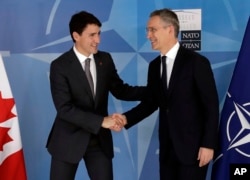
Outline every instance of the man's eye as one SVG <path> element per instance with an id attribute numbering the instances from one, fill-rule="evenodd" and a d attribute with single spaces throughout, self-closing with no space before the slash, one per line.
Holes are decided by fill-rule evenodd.
<path id="1" fill-rule="evenodd" d="M 146 32 L 149 33 L 149 32 L 154 33 L 158 30 L 155 28 L 146 28 Z"/>

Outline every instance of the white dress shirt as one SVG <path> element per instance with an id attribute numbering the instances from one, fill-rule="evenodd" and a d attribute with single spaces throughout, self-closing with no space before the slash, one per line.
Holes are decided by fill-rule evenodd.
<path id="1" fill-rule="evenodd" d="M 78 59 L 82 65 L 84 70 L 85 70 L 85 60 L 88 58 L 90 58 L 91 59 L 90 64 L 90 71 L 92 76 L 94 87 L 94 93 L 96 93 L 96 66 L 93 54 L 89 55 L 91 56 L 87 57 L 79 52 L 75 47 L 74 45 L 73 49 Z"/>
<path id="2" fill-rule="evenodd" d="M 164 55 L 161 54 L 161 58 L 162 56 L 166 56 L 167 57 L 166 61 L 167 71 L 167 85 L 169 85 L 169 83 L 171 76 L 172 71 L 175 59 L 176 56 L 180 46 L 179 42 L 178 42 Z M 161 74 L 162 72 L 162 64 L 161 66 Z"/>

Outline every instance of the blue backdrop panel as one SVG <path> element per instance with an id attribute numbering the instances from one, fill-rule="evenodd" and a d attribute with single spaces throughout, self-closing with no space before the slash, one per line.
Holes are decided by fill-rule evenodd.
<path id="1" fill-rule="evenodd" d="M 250 1 L 242 0 L 240 4 L 236 1 L 220 0 L 201 1 L 203 0 L 190 1 L 178 0 L 174 1 L 154 0 L 150 1 L 140 0 L 99 0 L 91 1 L 77 0 L 73 1 L 63 0 L 27 0 L 23 1 L 9 0 L 0 0 L 0 52 L 3 57 L 18 112 L 27 172 L 29 180 L 49 180 L 50 156 L 45 147 L 47 137 L 54 119 L 55 111 L 51 97 L 49 83 L 49 68 L 51 61 L 73 46 L 69 35 L 68 24 L 72 14 L 81 10 L 86 10 L 96 15 L 103 22 L 100 49 L 111 52 L 118 71 L 123 80 L 133 85 L 146 85 L 148 63 L 159 53 L 151 50 L 151 46 L 146 38 L 145 29 L 149 14 L 153 10 L 165 7 L 176 9 L 201 9 L 202 14 L 201 45 L 201 53 L 209 58 L 213 69 L 221 104 L 223 104 L 226 92 L 229 85 L 234 67 L 238 54 L 246 25 L 250 12 Z M 156 112 L 142 122 L 130 129 L 117 133 L 113 133 L 115 154 L 114 163 L 114 172 L 115 180 L 151 180 L 159 179 L 158 150 L 158 113 Z M 138 102 L 121 102 L 110 95 L 109 102 L 109 112 L 123 112 L 135 106 Z M 85 163 L 81 162 L 75 179 L 88 179 L 84 167 Z M 211 178 L 209 173 L 207 179 Z"/>

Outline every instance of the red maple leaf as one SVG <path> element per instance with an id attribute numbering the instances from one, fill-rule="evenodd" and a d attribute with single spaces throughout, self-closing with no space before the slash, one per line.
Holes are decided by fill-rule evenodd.
<path id="1" fill-rule="evenodd" d="M 15 115 L 11 112 L 11 110 L 13 107 L 15 103 L 13 98 L 4 99 L 3 100 L 2 95 L 0 90 L 0 123 L 5 121 L 11 118 L 17 116 Z"/>
<path id="2" fill-rule="evenodd" d="M 17 116 L 11 112 L 11 110 L 13 107 L 15 103 L 13 98 L 4 99 L 3 100 L 2 95 L 0 90 L 0 123 L 1 123 L 11 118 Z M 10 128 L 2 127 L 0 127 L 0 151 L 4 150 L 3 149 L 3 145 L 13 140 L 8 134 L 8 132 Z"/>
<path id="3" fill-rule="evenodd" d="M 13 140 L 7 133 L 8 132 L 10 128 L 0 127 L 0 151 L 3 151 L 3 145 Z"/>

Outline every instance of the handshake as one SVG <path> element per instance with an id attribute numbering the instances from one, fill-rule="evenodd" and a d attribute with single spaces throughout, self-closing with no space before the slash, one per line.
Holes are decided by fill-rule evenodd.
<path id="1" fill-rule="evenodd" d="M 115 113 L 114 114 L 104 117 L 104 119 L 102 123 L 102 127 L 104 128 L 111 129 L 111 130 L 119 132 L 127 123 L 127 121 L 126 116 L 121 114 Z"/>

